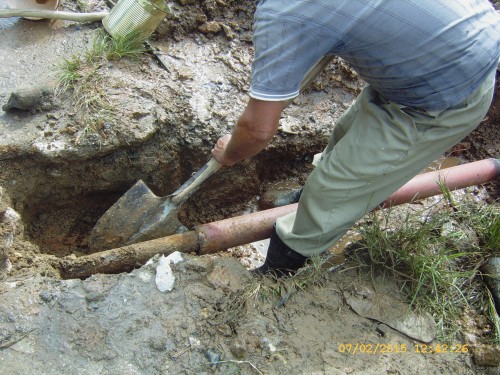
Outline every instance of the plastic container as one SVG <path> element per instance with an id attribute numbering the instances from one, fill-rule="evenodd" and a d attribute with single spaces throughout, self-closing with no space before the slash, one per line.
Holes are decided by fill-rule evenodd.
<path id="1" fill-rule="evenodd" d="M 117 4 L 112 8 L 110 13 L 102 20 L 104 27 L 111 36 L 115 37 L 123 37 L 132 34 L 147 39 L 155 30 L 168 13 L 168 8 L 163 0 L 119 0 Z"/>

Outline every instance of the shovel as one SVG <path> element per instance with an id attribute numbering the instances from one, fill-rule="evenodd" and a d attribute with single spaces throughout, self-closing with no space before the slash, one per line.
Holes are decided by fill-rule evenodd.
<path id="1" fill-rule="evenodd" d="M 207 178 L 220 169 L 221 164 L 213 158 L 170 196 L 158 197 L 140 180 L 119 199 L 99 220 L 92 231 L 89 241 L 91 249 L 98 251 L 127 245 L 177 233 L 182 224 L 178 221 L 178 214 L 181 206 Z M 305 89 L 332 59 L 334 56 L 324 56 L 309 70 L 301 84 L 300 90 Z M 291 99 L 287 104 L 291 103 Z"/>
<path id="2" fill-rule="evenodd" d="M 173 193 L 165 197 L 159 197 L 154 194 L 141 179 L 135 183 L 99 220 L 93 229 L 89 240 L 92 250 L 101 250 L 120 247 L 134 243 L 169 235 L 176 233 L 182 225 L 177 218 L 181 206 L 197 189 L 203 182 L 221 168 L 221 164 L 213 158 L 207 163 L 187 181 Z"/>

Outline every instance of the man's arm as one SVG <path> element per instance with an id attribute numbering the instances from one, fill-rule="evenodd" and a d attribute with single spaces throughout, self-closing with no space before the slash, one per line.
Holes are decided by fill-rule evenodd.
<path id="1" fill-rule="evenodd" d="M 264 101 L 250 98 L 246 108 L 234 128 L 231 135 L 227 134 L 218 140 L 212 151 L 214 158 L 224 165 L 232 165 L 242 160 L 253 156 L 259 153 L 271 140 L 276 133 L 279 126 L 279 120 L 282 112 L 286 105 L 286 101 Z"/>

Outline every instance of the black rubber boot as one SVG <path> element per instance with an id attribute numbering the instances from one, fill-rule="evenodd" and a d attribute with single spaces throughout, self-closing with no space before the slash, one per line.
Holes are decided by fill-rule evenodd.
<path id="1" fill-rule="evenodd" d="M 301 188 L 301 189 L 293 193 L 290 204 L 291 203 L 298 203 L 302 194 L 303 190 L 303 188 Z"/>
<path id="2" fill-rule="evenodd" d="M 303 266 L 308 258 L 298 253 L 287 246 L 279 237 L 276 232 L 275 226 L 274 225 L 270 241 L 266 259 L 262 266 L 253 270 L 253 274 L 266 275 L 274 275 L 278 277 L 295 273 L 300 268 Z"/>

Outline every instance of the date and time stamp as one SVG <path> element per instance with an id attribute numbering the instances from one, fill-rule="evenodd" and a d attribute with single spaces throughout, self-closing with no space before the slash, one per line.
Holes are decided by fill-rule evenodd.
<path id="1" fill-rule="evenodd" d="M 445 344 L 414 344 L 410 345 L 406 344 L 390 344 L 376 343 L 378 344 L 354 342 L 356 343 L 340 343 L 336 349 L 341 353 L 354 355 L 361 354 L 373 355 L 378 354 L 402 354 L 406 353 L 429 354 L 464 354 L 469 352 L 469 346 L 466 344 L 455 344 L 451 345 Z"/>

